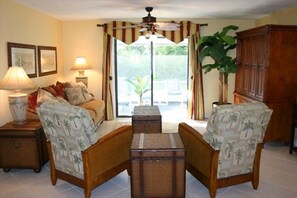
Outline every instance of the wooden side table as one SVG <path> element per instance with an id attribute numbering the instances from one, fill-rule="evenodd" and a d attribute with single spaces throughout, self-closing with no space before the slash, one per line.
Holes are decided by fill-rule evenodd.
<path id="1" fill-rule="evenodd" d="M 134 134 L 130 151 L 131 171 L 131 194 L 132 198 L 159 197 L 185 198 L 185 150 L 179 134 L 163 134 L 141 133 L 139 134 Z"/>
<path id="2" fill-rule="evenodd" d="M 29 120 L 26 124 L 19 126 L 13 125 L 12 122 L 6 124 L 0 127 L 0 168 L 3 168 L 3 172 L 9 172 L 13 168 L 32 168 L 36 173 L 40 172 L 42 167 L 48 160 L 48 156 L 46 144 L 46 138 L 43 131 L 40 121 L 36 120 Z"/>
<path id="3" fill-rule="evenodd" d="M 133 133 L 162 133 L 162 119 L 158 106 L 136 106 L 135 105 L 134 110 L 132 117 L 132 127 Z"/>

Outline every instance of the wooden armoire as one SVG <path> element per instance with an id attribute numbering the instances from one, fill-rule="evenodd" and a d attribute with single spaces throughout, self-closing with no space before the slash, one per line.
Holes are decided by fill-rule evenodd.
<path id="1" fill-rule="evenodd" d="M 267 25 L 243 31 L 237 33 L 237 67 L 234 96 L 234 102 L 238 103 L 259 101 L 264 102 L 267 106 L 273 110 L 273 113 L 264 138 L 264 142 L 277 141 L 290 142 L 291 138 L 292 125 L 294 104 L 297 97 L 297 26 L 279 25 Z"/>

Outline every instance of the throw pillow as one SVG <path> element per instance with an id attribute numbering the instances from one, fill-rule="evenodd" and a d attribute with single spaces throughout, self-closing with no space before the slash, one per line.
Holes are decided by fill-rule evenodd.
<path id="1" fill-rule="evenodd" d="M 77 105 L 81 103 L 85 102 L 85 99 L 83 95 L 81 87 L 74 87 L 72 88 L 65 88 L 65 90 L 69 103 L 73 105 Z"/>
<path id="2" fill-rule="evenodd" d="M 56 85 L 54 88 L 56 90 L 57 94 L 57 96 L 58 96 L 66 100 L 67 100 L 67 97 L 65 91 L 65 85 L 66 87 L 65 83 L 62 83 L 58 81 L 57 80 Z"/>
<path id="3" fill-rule="evenodd" d="M 76 85 L 77 86 L 84 88 L 86 88 L 86 85 L 82 82 L 77 82 Z"/>
<path id="4" fill-rule="evenodd" d="M 82 102 L 86 102 L 94 99 L 94 96 L 90 93 L 89 92 L 85 84 L 82 82 L 75 83 L 71 82 L 66 82 L 65 85 L 66 88 L 76 88 L 80 87 L 82 92 L 82 94 L 85 100 Z"/>
<path id="5" fill-rule="evenodd" d="M 85 102 L 89 101 L 93 99 L 94 99 L 93 95 L 89 93 L 89 92 L 86 86 L 83 82 L 79 82 L 75 85 L 81 87 L 82 89 L 83 95 L 85 99 Z"/>
<path id="6" fill-rule="evenodd" d="M 38 91 L 35 91 L 33 92 L 28 95 L 28 111 L 32 113 L 36 113 L 34 114 L 38 113 L 36 111 L 37 101 Z"/>
<path id="7" fill-rule="evenodd" d="M 70 82 L 65 82 L 65 88 L 70 88 L 77 87 L 76 83 Z"/>
<path id="8" fill-rule="evenodd" d="M 94 99 L 93 95 L 87 92 L 89 91 L 82 89 L 83 95 L 85 99 L 85 102 L 89 101 Z"/>
<path id="9" fill-rule="evenodd" d="M 54 87 L 56 87 L 54 85 L 50 85 L 46 87 L 41 88 L 52 94 L 53 96 L 57 96 L 58 94 Z"/>

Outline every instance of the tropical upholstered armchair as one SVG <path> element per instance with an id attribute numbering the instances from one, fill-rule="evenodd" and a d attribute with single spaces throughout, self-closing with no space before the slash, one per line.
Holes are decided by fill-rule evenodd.
<path id="1" fill-rule="evenodd" d="M 254 189 L 258 189 L 259 179 L 259 170 L 261 151 L 263 144 L 263 138 L 273 110 L 268 109 L 263 103 L 246 103 L 237 105 L 225 105 L 217 106 L 213 111 L 207 123 L 207 131 L 202 135 L 197 131 L 185 123 L 180 123 L 178 130 L 186 150 L 186 169 L 209 189 L 210 197 L 215 198 L 217 188 L 219 188 L 251 181 Z"/>
<path id="2" fill-rule="evenodd" d="M 99 139 L 99 135 L 91 118 L 86 110 L 77 106 L 61 104 L 56 102 L 52 103 L 46 102 L 36 109 L 39 116 L 45 133 L 47 138 L 47 144 L 50 161 L 51 184 L 55 185 L 58 178 L 78 186 L 84 189 L 84 193 L 86 198 L 90 197 L 92 189 L 103 183 L 123 171 L 129 168 L 129 151 L 132 139 L 132 133 L 131 126 L 123 126 L 107 134 Z"/>

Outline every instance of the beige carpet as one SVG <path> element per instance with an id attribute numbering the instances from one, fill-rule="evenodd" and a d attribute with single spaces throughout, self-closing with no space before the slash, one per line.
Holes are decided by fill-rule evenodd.
<path id="1" fill-rule="evenodd" d="M 131 118 L 118 118 L 111 121 L 105 121 L 99 126 L 98 131 L 101 137 L 110 132 L 124 125 L 131 125 Z M 179 122 L 162 122 L 162 133 L 177 133 L 178 131 L 178 126 Z M 205 130 L 206 125 L 206 121 L 202 121 L 186 120 L 181 121 L 184 122 L 188 124 L 194 128 L 201 133 L 204 133 L 206 129 Z"/>

